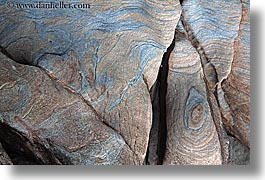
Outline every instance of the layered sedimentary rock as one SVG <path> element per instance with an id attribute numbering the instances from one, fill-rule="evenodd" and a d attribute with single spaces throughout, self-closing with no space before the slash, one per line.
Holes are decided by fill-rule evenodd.
<path id="1" fill-rule="evenodd" d="M 220 85 L 220 98 L 221 111 L 223 115 L 224 124 L 230 132 L 240 140 L 244 144 L 250 148 L 250 83 L 250 26 L 249 1 L 242 1 L 242 15 L 238 31 L 238 36 L 234 39 L 233 50 L 234 50 L 232 66 L 231 71 L 226 80 L 223 81 Z M 223 94 L 221 88 L 224 92 Z"/>
<path id="2" fill-rule="evenodd" d="M 166 100 L 167 144 L 164 163 L 165 164 L 205 164 L 203 165 L 212 164 L 222 164 L 221 148 L 218 136 L 211 112 L 211 108 L 207 99 L 208 95 L 207 88 L 203 78 L 203 70 L 199 54 L 188 39 L 182 23 L 180 23 L 176 30 L 175 38 L 175 47 L 170 56 L 168 64 L 169 64 L 168 79 L 167 78 L 168 86 Z"/>
<path id="3" fill-rule="evenodd" d="M 146 0 L 126 1 L 84 0 L 68 2 L 89 4 L 89 8 L 60 8 L 52 9 L 30 8 L 18 8 L 15 3 L 24 3 L 18 0 L 12 1 L 12 8 L 9 1 L 0 1 L 0 164 L 81 164 L 85 165 L 156 164 L 198 165 L 249 164 L 250 101 L 249 12 L 249 0 L 219 0 L 215 1 L 199 0 L 186 0 L 182 1 L 168 0 Z M 42 1 L 48 3 L 57 1 Z"/>
<path id="4" fill-rule="evenodd" d="M 35 67 L 21 65 L 1 55 L 1 68 L 2 94 L 1 103 L 7 106 L 1 106 L 1 116 L 2 120 L 1 129 L 1 140 L 8 144 L 16 142 L 17 144 L 14 148 L 18 151 L 24 150 L 44 164 L 118 164 L 120 163 L 131 164 L 124 161 L 135 161 L 134 163 L 140 163 L 139 157 L 131 150 L 122 137 L 113 129 L 107 126 L 96 112 L 82 100 L 78 94 L 73 93 L 57 82 L 53 80 L 42 70 Z M 5 135 L 11 135 L 11 133 L 15 133 L 12 138 L 5 139 Z M 20 144 L 17 142 L 29 142 L 26 144 Z M 126 156 L 122 158 L 118 157 Z"/>
<path id="5" fill-rule="evenodd" d="M 1 56 L 1 103 L 7 104 L 1 107 L 1 120 L 4 125 L 24 136 L 31 143 L 30 148 L 34 156 L 43 163 L 82 164 L 142 164 L 145 157 L 152 117 L 152 109 L 149 91 L 155 81 L 163 54 L 173 39 L 175 27 L 179 19 L 181 6 L 179 2 L 171 0 L 165 1 L 114 1 L 100 1 L 79 1 L 91 4 L 89 9 L 26 9 L 7 8 L 4 1 L 1 5 L 0 41 L 1 51 L 11 59 Z M 46 152 L 53 154 L 52 159 L 48 160 L 44 158 Z"/>
<path id="6" fill-rule="evenodd" d="M 214 66 L 217 76 L 214 86 L 217 86 L 218 101 L 224 125 L 227 131 L 238 138 L 241 142 L 247 146 L 249 146 L 250 126 L 250 71 L 250 58 L 249 54 L 250 50 L 249 4 L 249 0 L 239 1 L 235 0 L 227 1 L 217 0 L 219 1 L 210 2 L 206 0 L 199 1 L 193 0 L 187 0 L 183 2 L 183 16 L 187 26 L 192 43 L 197 47 L 199 52 L 203 58 L 201 59 L 208 61 Z"/>
<path id="7" fill-rule="evenodd" d="M 163 108 L 160 104 L 156 102 L 161 96 L 155 97 L 154 108 L 160 110 L 160 124 L 166 123 L 166 141 L 165 154 L 162 154 L 163 158 L 163 164 L 247 164 L 249 161 L 249 145 L 250 119 L 249 104 L 250 82 L 249 63 L 250 59 L 249 54 L 249 2 L 243 1 L 214 1 L 216 2 L 187 0 L 182 2 L 183 12 L 175 34 L 175 46 L 168 60 L 168 71 L 167 84 L 164 88 L 167 88 L 165 105 L 167 110 L 163 112 Z M 157 149 L 157 157 L 162 156 Z M 149 158 L 151 164 L 154 159 Z M 163 88 L 158 89 L 163 92 Z"/>

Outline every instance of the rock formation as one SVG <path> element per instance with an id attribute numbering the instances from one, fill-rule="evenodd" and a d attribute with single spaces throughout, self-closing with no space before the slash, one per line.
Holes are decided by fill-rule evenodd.
<path id="1" fill-rule="evenodd" d="M 79 3 L 89 4 L 89 8 L 23 8 L 16 6 L 23 1 L 15 0 L 10 8 L 5 0 L 0 3 L 0 144 L 0 164 L 64 164 L 87 165 L 126 165 L 159 164 L 198 165 L 249 164 L 250 108 L 250 79 L 249 0 L 219 0 L 210 2 L 206 0 L 197 1 L 193 0 L 144 0 L 128 1 L 80 0 Z"/>

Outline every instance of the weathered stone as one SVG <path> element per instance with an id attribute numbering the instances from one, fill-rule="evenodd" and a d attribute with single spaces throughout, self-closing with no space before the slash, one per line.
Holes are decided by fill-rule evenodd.
<path id="1" fill-rule="evenodd" d="M 234 40 L 233 48 L 234 50 L 233 61 L 230 75 L 220 85 L 224 92 L 225 93 L 220 93 L 220 99 L 221 111 L 223 115 L 223 119 L 225 127 L 244 144 L 249 147 L 250 147 L 250 109 L 250 45 L 250 18 L 249 1 L 244 0 L 242 3 L 242 15 L 238 31 L 238 36 Z"/>
<path id="2" fill-rule="evenodd" d="M 206 0 L 199 1 L 193 0 L 185 0 L 183 3 L 183 16 L 187 26 L 188 34 L 192 43 L 196 46 L 198 51 L 201 55 L 202 61 L 211 63 L 214 67 L 217 76 L 216 81 L 213 86 L 217 94 L 224 125 L 226 129 L 243 143 L 249 147 L 250 125 L 250 64 L 250 54 L 249 56 L 250 49 L 249 0 L 239 1 L 235 0 L 229 1 L 225 1 L 221 0 L 210 2 Z M 207 78 L 207 72 L 205 76 Z"/>
<path id="3" fill-rule="evenodd" d="M 137 165 L 141 162 L 139 158 L 130 148 L 126 143 L 122 136 L 113 129 L 105 124 L 102 119 L 79 95 L 72 92 L 57 81 L 50 78 L 45 71 L 36 67 L 20 65 L 2 55 L 0 71 L 2 72 L 0 76 L 2 86 L 1 93 L 1 104 L 7 104 L 10 106 L 2 106 L 1 112 L 2 126 L 7 126 L 1 129 L 1 141 L 6 141 L 6 143 L 13 143 L 5 140 L 4 129 L 11 131 L 13 128 L 14 133 L 20 134 L 21 138 L 14 137 L 15 141 L 29 142 L 26 146 L 39 161 L 44 164 L 101 164 L 119 164 L 119 158 L 123 151 L 127 152 L 121 161 L 128 161 L 133 160 Z M 13 101 L 14 97 L 17 97 L 17 101 Z M 18 152 L 22 145 L 17 147 Z M 48 154 L 53 155 L 47 158 Z"/>
<path id="4" fill-rule="evenodd" d="M 152 164 L 205 165 L 228 164 L 248 164 L 250 149 L 249 145 L 250 127 L 250 77 L 249 0 L 219 0 L 215 1 L 197 0 L 147 0 L 125 1 L 85 0 L 65 2 L 88 4 L 89 8 L 45 8 L 18 8 L 18 3 L 26 3 L 20 0 L 9 1 L 3 0 L 0 5 L 0 164 L 66 164 L 103 165 Z M 46 0 L 39 3 L 56 3 L 57 1 Z"/>
<path id="5" fill-rule="evenodd" d="M 163 54 L 171 42 L 174 36 L 174 30 L 181 12 L 181 7 L 179 2 L 173 0 L 161 1 L 114 1 L 96 1 L 79 1 L 90 4 L 90 9 L 26 9 L 6 8 L 5 1 L 0 5 L 1 19 L 0 28 L 1 26 L 0 41 L 1 51 L 13 60 L 1 56 L 1 101 L 7 105 L 0 109 L 2 122 L 21 133 L 35 146 L 34 139 L 55 156 L 53 161 L 45 161 L 42 155 L 36 155 L 44 163 L 93 164 L 142 164 L 146 154 L 152 117 L 152 106 L 149 91 L 156 79 Z M 34 67 L 16 64 L 18 63 L 29 65 Z"/>
<path id="6" fill-rule="evenodd" d="M 230 163 L 234 165 L 245 165 L 249 164 L 250 160 L 250 149 L 246 146 L 243 144 L 238 140 L 236 138 L 230 137 L 230 161 L 231 161 Z"/>
<path id="7" fill-rule="evenodd" d="M 203 69 L 201 63 L 199 54 L 186 37 L 184 28 L 180 22 L 179 26 L 177 28 L 175 38 L 175 47 L 170 56 L 169 60 L 168 85 L 166 99 L 167 143 L 167 145 L 164 164 L 175 164 L 184 165 L 191 164 L 195 165 L 202 164 L 206 165 L 209 164 L 222 164 L 222 160 L 220 144 L 211 111 L 211 108 L 207 99 L 207 91 L 203 77 Z"/>

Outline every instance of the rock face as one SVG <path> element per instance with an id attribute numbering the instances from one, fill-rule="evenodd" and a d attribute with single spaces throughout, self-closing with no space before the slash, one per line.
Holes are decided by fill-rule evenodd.
<path id="1" fill-rule="evenodd" d="M 54 9 L 20 8 L 16 5 L 24 1 L 15 0 L 12 8 L 5 0 L 0 3 L 0 146 L 0 164 L 67 164 L 84 165 L 171 164 L 186 165 L 249 164 L 249 126 L 250 122 L 249 101 L 250 88 L 249 55 L 249 2 L 233 0 L 229 1 L 221 0 L 210 2 L 206 0 L 186 0 L 181 2 L 174 0 L 147 0 L 125 1 L 116 0 L 109 2 L 102 0 L 89 1 L 83 0 L 77 3 L 89 4 L 89 8 L 60 8 Z M 78 2 L 68 1 L 73 4 Z"/>
<path id="2" fill-rule="evenodd" d="M 32 142 L 30 148 L 33 154 L 44 163 L 81 164 L 142 164 L 145 158 L 152 118 L 152 108 L 149 91 L 156 78 L 163 54 L 171 42 L 174 36 L 174 30 L 179 18 L 181 6 L 177 1 L 113 1 L 111 7 L 107 1 L 89 1 L 90 6 L 89 10 L 80 10 L 58 9 L 54 10 L 42 9 L 8 9 L 2 4 L 1 9 L 2 15 L 0 41 L 2 50 L 11 60 L 1 55 L 1 103 L 8 104 L 1 107 L 1 118 L 4 124 L 22 134 L 28 140 Z M 52 160 L 46 160 L 45 153 L 54 154 Z M 43 146 L 38 153 L 36 142 Z"/>
<path id="3" fill-rule="evenodd" d="M 123 160 L 134 160 L 139 163 L 139 159 L 128 146 L 123 138 L 112 128 L 106 126 L 100 116 L 76 94 L 65 88 L 57 82 L 52 80 L 43 70 L 35 67 L 20 65 L 5 57 L 1 57 L 2 66 L 1 67 L 1 72 L 4 72 L 4 69 L 9 69 L 9 72 L 1 73 L 1 80 L 5 80 L 3 90 L 2 103 L 9 106 L 2 106 L 1 113 L 4 123 L 8 127 L 1 127 L 1 137 L 4 137 L 5 132 L 11 130 L 16 131 L 29 141 L 28 149 L 32 152 L 35 157 L 45 164 L 61 163 L 64 164 L 102 164 L 106 163 L 113 164 L 118 163 L 119 159 L 118 156 L 122 155 L 124 150 L 126 152 L 124 156 L 128 156 Z M 14 141 L 19 141 L 19 138 L 14 137 Z M 17 150 L 21 149 L 19 145 Z M 48 154 L 52 154 L 51 158 Z"/>
<path id="4" fill-rule="evenodd" d="M 203 165 L 212 164 L 221 164 L 222 162 L 220 143 L 211 112 L 211 106 L 207 100 L 208 92 L 207 87 L 203 79 L 203 69 L 198 52 L 195 49 L 185 35 L 185 32 L 183 26 L 179 25 L 176 30 L 175 47 L 169 58 L 169 67 L 168 78 L 167 80 L 168 84 L 166 100 L 167 144 L 166 153 L 165 155 L 164 164 L 199 164 Z"/>
<path id="5" fill-rule="evenodd" d="M 249 0 L 237 1 L 238 0 L 227 1 L 220 0 L 209 3 L 207 0 L 200 1 L 192 0 L 186 0 L 183 4 L 183 15 L 192 39 L 196 39 L 195 44 L 197 44 L 199 53 L 213 65 L 216 71 L 217 77 L 215 84 L 217 87 L 216 92 L 224 125 L 228 132 L 237 137 L 241 142 L 249 147 L 250 126 L 250 110 L 249 106 L 250 98 L 250 54 L 250 35 Z"/>

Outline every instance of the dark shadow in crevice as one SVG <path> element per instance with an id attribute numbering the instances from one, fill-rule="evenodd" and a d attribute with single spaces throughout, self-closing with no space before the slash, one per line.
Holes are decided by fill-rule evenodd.
<path id="1" fill-rule="evenodd" d="M 65 165 L 66 164 L 70 164 L 70 161 L 66 158 L 65 158 L 58 153 L 49 151 L 43 144 L 44 144 L 38 137 L 34 135 L 34 131 L 30 133 L 32 137 L 28 138 L 26 134 L 23 133 L 3 122 L 0 122 L 0 141 L 6 153 L 7 153 L 11 160 L 14 165 L 51 165 L 64 164 L 60 161 L 63 161 Z M 47 138 L 47 143 L 51 146 L 53 145 L 49 143 L 48 139 Z"/>
<path id="2" fill-rule="evenodd" d="M 1 46 L 0 47 L 0 52 L 2 53 L 9 58 L 14 61 L 18 63 L 23 65 L 27 65 L 31 66 L 34 64 L 28 60 L 22 55 L 15 58 L 13 57 L 17 55 L 15 55 L 7 51 L 6 48 L 5 48 Z"/>
<path id="3" fill-rule="evenodd" d="M 1 46 L 0 47 L 0 52 L 2 53 L 9 58 L 13 60 L 14 60 L 12 56 L 11 57 L 11 53 L 10 55 L 6 50 L 6 49 Z"/>
<path id="4" fill-rule="evenodd" d="M 146 164 L 153 164 L 162 165 L 165 154 L 166 146 L 167 134 L 166 111 L 166 98 L 167 88 L 168 66 L 168 62 L 170 55 L 174 48 L 175 44 L 175 38 L 174 38 L 171 44 L 167 49 L 163 56 L 162 61 L 156 82 L 152 88 L 151 89 L 151 98 L 152 102 L 153 118 L 152 127 L 150 132 L 148 149 L 146 159 Z"/>
<path id="5" fill-rule="evenodd" d="M 0 123 L 0 141 L 4 149 L 10 158 L 13 164 L 16 165 L 34 165 L 43 164 L 42 162 L 37 159 L 29 149 L 27 145 L 29 141 L 24 136 L 17 132 L 16 131 L 5 124 L 4 123 Z"/>

